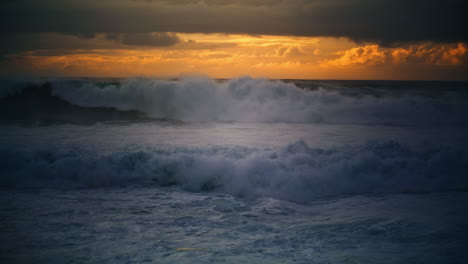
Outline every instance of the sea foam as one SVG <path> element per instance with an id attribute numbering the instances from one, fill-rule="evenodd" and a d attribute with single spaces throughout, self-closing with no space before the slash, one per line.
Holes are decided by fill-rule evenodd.
<path id="1" fill-rule="evenodd" d="M 379 97 L 367 95 L 357 97 L 347 96 L 335 90 L 316 89 L 311 91 L 299 88 L 293 83 L 246 77 L 232 79 L 225 82 L 217 82 L 208 78 L 188 77 L 177 81 L 169 81 L 149 79 L 128 79 L 120 84 L 100 85 L 90 82 L 71 88 L 66 85 L 55 85 L 53 92 L 56 95 L 80 106 L 95 107 L 99 106 L 114 107 L 120 110 L 139 110 L 155 118 L 163 118 L 187 121 L 227 121 L 250 122 L 277 122 L 363 124 L 423 125 L 434 124 L 468 124 L 468 118 L 465 114 L 467 109 L 468 99 L 466 94 L 448 92 L 437 97 L 425 96 L 411 93 L 398 96 L 389 96 L 393 93 Z"/>
<path id="2" fill-rule="evenodd" d="M 133 78 L 112 82 L 82 81 L 51 81 L 52 94 L 80 107 L 105 107 L 120 110 L 136 110 L 145 114 L 150 118 L 189 121 L 226 121 L 245 122 L 320 123 L 374 125 L 399 125 L 403 126 L 422 125 L 468 125 L 468 117 L 466 113 L 468 105 L 468 94 L 463 90 L 457 91 L 438 89 L 437 95 L 422 94 L 415 91 L 401 92 L 397 86 L 394 90 L 382 90 L 376 94 L 373 89 L 364 87 L 369 91 L 356 88 L 329 89 L 333 84 L 318 85 L 318 89 L 303 89 L 290 82 L 276 81 L 246 77 L 236 78 L 225 81 L 217 81 L 202 77 L 185 77 L 178 80 L 162 80 L 142 78 Z M 4 96 L 14 90 L 10 83 L 0 95 Z M 21 87 L 17 83 L 14 87 Z"/>
<path id="3" fill-rule="evenodd" d="M 394 142 L 369 142 L 361 145 L 324 148 L 311 148 L 304 141 L 300 140 L 280 148 L 271 149 L 266 148 L 228 147 L 216 146 L 200 148 L 190 147 L 160 146 L 151 148 L 134 145 L 120 151 L 104 153 L 76 148 L 52 148 L 32 151 L 20 150 L 1 151 L 0 170 L 2 186 L 12 188 L 93 188 L 137 185 L 150 186 L 164 186 L 175 185 L 190 191 L 218 191 L 244 197 L 255 197 L 264 196 L 296 201 L 307 201 L 317 197 L 347 194 L 411 192 L 457 191 L 468 189 L 468 179 L 465 174 L 468 161 L 467 153 L 448 148 L 436 148 L 414 151 L 404 145 Z"/>

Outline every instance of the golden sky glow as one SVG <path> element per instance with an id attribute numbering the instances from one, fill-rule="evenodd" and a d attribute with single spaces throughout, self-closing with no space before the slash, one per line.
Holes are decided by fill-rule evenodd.
<path id="1" fill-rule="evenodd" d="M 124 77 L 142 75 L 160 77 L 175 77 L 181 74 L 202 74 L 217 78 L 228 78 L 243 75 L 248 75 L 256 77 L 303 79 L 453 79 L 453 73 L 460 72 L 457 78 L 462 79 L 467 66 L 468 46 L 463 43 L 439 44 L 427 42 L 395 47 L 384 47 L 370 43 L 357 44 L 346 38 L 235 35 L 217 34 L 173 34 L 179 41 L 173 45 L 157 47 L 126 45 L 98 34 L 89 39 L 77 36 L 47 33 L 39 37 L 52 41 L 56 38 L 59 43 L 76 43 L 62 48 L 58 45 L 53 49 L 37 49 L 9 54 L 6 60 L 0 61 L 3 73 L 20 72 L 42 76 L 87 77 Z"/>

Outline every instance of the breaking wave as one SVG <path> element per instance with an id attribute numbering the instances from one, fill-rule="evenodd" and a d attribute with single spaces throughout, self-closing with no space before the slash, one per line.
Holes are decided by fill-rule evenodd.
<path id="1" fill-rule="evenodd" d="M 392 141 L 386 142 L 373 142 L 352 146 L 348 145 L 323 149 L 310 148 L 304 141 L 301 140 L 277 149 L 236 147 L 208 147 L 204 148 L 163 146 L 150 149 L 134 145 L 116 152 L 104 153 L 76 148 L 51 148 L 40 151 L 22 150 L 0 150 L 0 164 L 1 186 L 9 188 L 93 188 L 138 185 L 177 186 L 190 191 L 218 191 L 244 197 L 257 197 L 266 196 L 295 201 L 308 201 L 317 197 L 347 194 L 449 191 L 459 190 L 468 191 L 468 178 L 466 174 L 466 168 L 468 164 L 468 153 L 448 148 L 428 148 L 424 150 L 415 151 L 404 145 Z"/>
<path id="2" fill-rule="evenodd" d="M 221 82 L 201 77 L 188 77 L 173 81 L 138 78 L 112 82 L 82 81 L 52 81 L 52 95 L 82 107 L 105 107 L 123 111 L 134 110 L 141 112 L 151 118 L 188 121 L 226 121 L 249 122 L 324 123 L 378 125 L 382 124 L 407 126 L 414 125 L 468 125 L 468 96 L 466 91 L 447 90 L 434 96 L 412 91 L 408 89 L 404 93 L 389 89 L 374 94 L 375 89 L 365 87 L 367 92 L 356 87 L 360 81 L 353 82 L 353 87 L 343 87 L 339 89 L 330 89 L 333 83 L 318 85 L 313 89 L 307 89 L 307 82 L 294 84 L 289 82 L 275 81 L 247 77 L 237 78 Z M 11 93 L 12 89 L 10 84 L 0 95 Z M 440 87 L 439 91 L 444 91 L 444 87 Z"/>

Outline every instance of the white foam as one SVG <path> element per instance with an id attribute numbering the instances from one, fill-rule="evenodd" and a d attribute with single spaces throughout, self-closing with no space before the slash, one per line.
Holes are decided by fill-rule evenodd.
<path id="1" fill-rule="evenodd" d="M 37 187 L 58 188 L 126 186 L 133 184 L 154 185 L 177 185 L 191 191 L 220 191 L 239 196 L 252 197 L 265 196 L 297 201 L 306 201 L 322 196 L 348 194 L 468 190 L 468 180 L 465 171 L 468 160 L 467 153 L 445 148 L 438 148 L 415 152 L 403 145 L 393 142 L 370 142 L 362 145 L 333 147 L 325 149 L 313 149 L 301 140 L 277 149 L 272 149 L 237 147 L 206 147 L 202 148 L 188 147 L 161 146 L 149 149 L 137 146 L 127 149 L 104 154 L 80 149 L 51 148 L 38 151 L 21 151 L 17 150 L 1 151 L 0 173 L 2 177 L 1 185 L 9 187 Z"/>
<path id="2" fill-rule="evenodd" d="M 53 93 L 72 103 L 87 107 L 105 106 L 125 110 L 139 110 L 155 118 L 164 118 L 187 121 L 227 121 L 250 122 L 276 122 L 362 124 L 388 124 L 399 125 L 468 124 L 466 113 L 468 99 L 465 94 L 447 93 L 439 97 L 424 96 L 410 93 L 397 96 L 384 96 L 378 97 L 369 95 L 357 96 L 346 96 L 336 91 L 322 89 L 311 91 L 301 89 L 290 83 L 245 77 L 232 79 L 225 82 L 219 82 L 203 77 L 187 77 L 177 81 L 170 81 L 150 79 L 127 79 L 119 85 L 111 84 L 100 86 L 92 81 L 71 86 L 68 82 L 55 83 Z"/>

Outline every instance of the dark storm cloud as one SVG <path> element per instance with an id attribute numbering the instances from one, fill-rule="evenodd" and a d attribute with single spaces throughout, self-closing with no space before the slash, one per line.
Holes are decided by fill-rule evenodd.
<path id="1" fill-rule="evenodd" d="M 417 0 L 410 1 L 406 0 L 279 0 L 139 0 L 104 0 L 98 1 L 84 0 L 80 1 L 64 0 L 19 0 L 3 2 L 0 14 L 0 32 L 54 32 L 78 34 L 89 37 L 96 32 L 109 34 L 114 33 L 127 33 L 129 38 L 123 37 L 119 40 L 139 45 L 143 43 L 158 43 L 160 37 L 152 37 L 138 34 L 148 32 L 227 33 L 347 37 L 357 41 L 373 41 L 387 45 L 402 42 L 421 41 L 425 40 L 441 42 L 467 41 L 464 18 L 467 8 L 466 0 L 425 1 Z M 166 42 L 171 42 L 170 38 L 163 38 Z"/>
<path id="2" fill-rule="evenodd" d="M 179 42 L 180 40 L 176 35 L 167 33 L 126 33 L 124 34 L 107 34 L 107 38 L 111 39 L 115 39 L 121 43 L 126 45 L 143 46 L 149 46 L 153 47 L 164 46 L 168 46 L 173 45 Z"/>
<path id="3" fill-rule="evenodd" d="M 109 33 L 105 34 L 85 33 L 79 32 L 77 33 L 56 34 L 52 33 L 3 33 L 0 37 L 0 60 L 4 60 L 8 58 L 8 54 L 12 54 L 27 51 L 43 51 L 37 54 L 59 55 L 69 53 L 71 49 L 76 53 L 80 50 L 86 50 L 87 54 L 91 49 L 126 49 L 138 47 L 162 47 L 171 46 L 181 41 L 176 35 L 168 33 Z"/>

